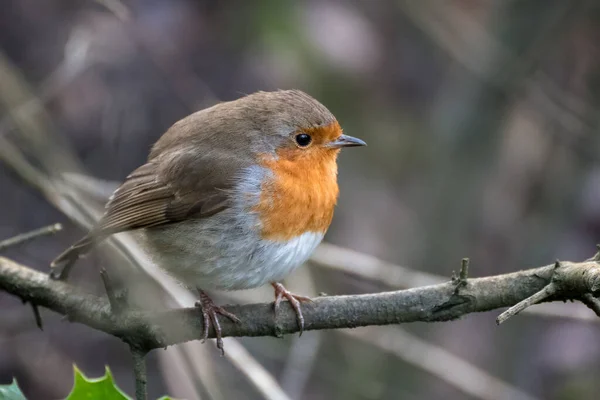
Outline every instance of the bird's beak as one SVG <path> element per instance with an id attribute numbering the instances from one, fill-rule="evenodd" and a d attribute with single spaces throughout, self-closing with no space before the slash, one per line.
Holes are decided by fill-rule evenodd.
<path id="1" fill-rule="evenodd" d="M 335 140 L 329 143 L 327 147 L 336 148 L 351 147 L 364 146 L 368 145 L 363 140 L 350 136 L 343 134 Z"/>

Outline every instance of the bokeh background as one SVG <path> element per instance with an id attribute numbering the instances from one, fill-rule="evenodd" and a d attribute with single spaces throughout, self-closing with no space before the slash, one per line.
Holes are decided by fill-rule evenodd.
<path id="1" fill-rule="evenodd" d="M 387 0 L 230 1 L 202 0 L 1 0 L 0 15 L 0 239 L 60 221 L 66 227 L 61 233 L 6 251 L 4 255 L 43 271 L 57 254 L 85 231 L 62 199 L 99 206 L 113 184 L 143 162 L 152 143 L 175 121 L 198 109 L 260 90 L 299 88 L 319 99 L 336 115 L 347 133 L 367 140 L 369 147 L 344 151 L 340 158 L 341 197 L 327 242 L 374 256 L 417 272 L 398 276 L 394 285 L 361 274 L 361 259 L 325 248 L 318 257 L 340 264 L 334 269 L 316 261 L 287 280 L 297 292 L 339 294 L 374 292 L 449 278 L 463 257 L 471 257 L 471 276 L 493 275 L 551 263 L 554 259 L 581 260 L 593 255 L 600 231 L 599 105 L 600 99 L 600 6 L 596 1 L 532 0 Z M 596 399 L 600 388 L 600 325 L 582 304 L 553 304 L 512 319 L 500 328 L 495 325 L 496 312 L 473 315 L 452 322 L 360 329 L 350 332 L 308 332 L 298 337 L 242 339 L 243 354 L 231 339 L 224 340 L 229 357 L 221 358 L 211 344 L 156 350 L 148 358 L 150 399 L 165 394 L 192 399 L 462 399 Z M 83 326 L 62 321 L 58 315 L 43 309 L 44 332 L 37 330 L 30 308 L 0 292 L 0 383 L 9 383 L 14 375 L 30 399 L 64 398 L 71 388 L 73 362 L 89 376 L 100 376 L 108 364 L 122 389 L 133 394 L 133 377 L 129 352 L 117 339 Z M 98 270 L 103 266 L 119 276 L 126 267 L 109 262 L 99 251 L 77 266 L 71 281 L 85 290 L 102 293 Z M 232 301 L 271 301 L 270 290 L 236 293 Z M 260 380 L 272 384 L 271 390 L 254 383 Z M 343 271 L 352 260 L 355 272 Z"/>

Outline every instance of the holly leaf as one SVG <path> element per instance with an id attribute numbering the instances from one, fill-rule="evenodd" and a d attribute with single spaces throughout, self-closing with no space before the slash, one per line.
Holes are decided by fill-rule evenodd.
<path id="1" fill-rule="evenodd" d="M 74 364 L 74 387 L 66 400 L 90 400 L 94 399 L 113 400 L 133 400 L 129 397 L 116 386 L 109 368 L 106 366 L 106 371 L 104 376 L 100 378 L 87 378 Z"/>
<path id="2" fill-rule="evenodd" d="M 23 394 L 18 386 L 16 379 L 13 379 L 13 382 L 9 385 L 0 385 L 0 400 L 27 400 Z"/>

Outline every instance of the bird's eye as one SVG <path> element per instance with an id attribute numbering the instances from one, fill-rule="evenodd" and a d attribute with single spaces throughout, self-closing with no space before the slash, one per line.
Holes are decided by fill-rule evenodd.
<path id="1" fill-rule="evenodd" d="M 295 140 L 299 147 L 305 147 L 307 146 L 311 143 L 312 139 L 310 135 L 303 133 L 302 133 L 295 136 Z"/>

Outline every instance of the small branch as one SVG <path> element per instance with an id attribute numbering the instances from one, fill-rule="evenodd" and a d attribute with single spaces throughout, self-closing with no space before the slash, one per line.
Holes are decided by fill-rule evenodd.
<path id="1" fill-rule="evenodd" d="M 122 293 L 118 295 L 114 288 L 114 286 L 105 268 L 100 271 L 101 280 L 102 278 L 103 283 L 112 312 L 117 315 L 121 314 L 127 307 L 126 296 Z"/>
<path id="2" fill-rule="evenodd" d="M 459 273 L 459 278 L 461 282 L 466 282 L 468 278 L 469 262 L 470 262 L 469 258 L 463 258 L 462 260 L 460 274 Z"/>
<path id="3" fill-rule="evenodd" d="M 580 301 L 593 311 L 599 318 L 600 316 L 600 300 L 592 295 L 591 293 L 586 293 L 581 297 Z"/>
<path id="4" fill-rule="evenodd" d="M 496 321 L 499 326 L 501 324 L 511 317 L 519 313 L 532 305 L 537 304 L 556 294 L 557 290 L 555 285 L 551 283 L 543 288 L 543 289 L 522 301 L 511 307 L 497 317 Z"/>
<path id="5" fill-rule="evenodd" d="M 542 289 L 511 307 L 500 315 L 496 320 L 497 324 L 501 324 L 511 317 L 531 306 L 555 297 L 560 294 L 562 298 L 573 299 L 578 298 L 587 300 L 586 306 L 595 306 L 595 302 L 591 302 L 588 295 L 592 295 L 600 290 L 600 265 L 595 261 L 596 255 L 593 258 L 581 263 L 562 262 L 556 261 L 552 270 L 552 274 L 550 282 Z M 595 311 L 594 307 L 590 307 Z"/>
<path id="6" fill-rule="evenodd" d="M 102 279 L 106 294 L 108 299 L 111 306 L 111 310 L 117 314 L 120 307 L 119 303 L 116 297 L 112 284 L 108 275 L 107 271 L 103 268 L 100 272 L 101 279 Z"/>
<path id="7" fill-rule="evenodd" d="M 455 294 L 458 295 L 460 290 L 467 285 L 468 274 L 469 264 L 469 259 L 464 257 L 461 261 L 461 268 L 458 277 L 453 270 L 452 275 L 451 281 L 455 284 Z"/>
<path id="8" fill-rule="evenodd" d="M 134 376 L 135 374 L 135 390 L 136 400 L 147 400 L 147 379 L 146 364 L 145 360 L 146 352 L 138 349 L 134 347 L 130 347 L 131 355 L 132 353 Z"/>
<path id="9" fill-rule="evenodd" d="M 13 247 L 35 239 L 42 236 L 54 234 L 62 230 L 62 225 L 58 223 L 52 225 L 41 228 L 15 236 L 6 240 L 0 241 L 0 252 L 1 252 L 11 247 Z"/>
<path id="10" fill-rule="evenodd" d="M 592 257 L 585 261 L 593 261 L 600 262 L 600 244 L 596 244 L 596 250 L 597 250 L 593 257 Z"/>

